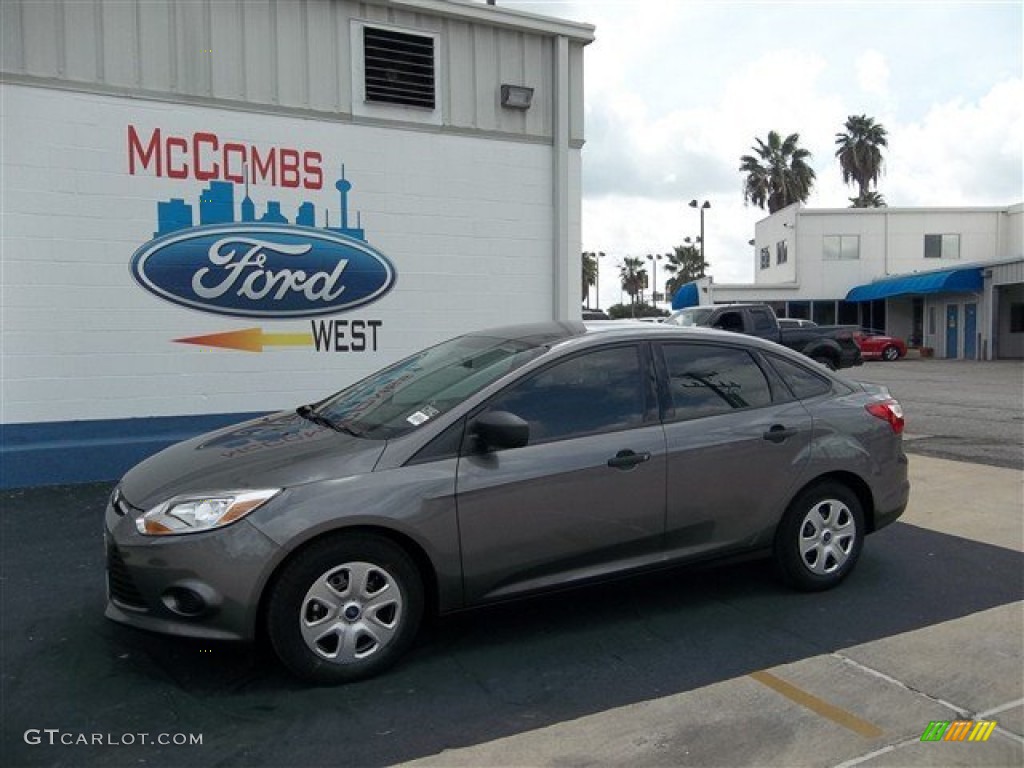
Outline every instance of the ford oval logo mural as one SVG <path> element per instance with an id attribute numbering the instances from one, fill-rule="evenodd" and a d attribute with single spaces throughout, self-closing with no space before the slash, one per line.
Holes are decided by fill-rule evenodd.
<path id="1" fill-rule="evenodd" d="M 135 280 L 148 291 L 165 300 L 202 311 L 231 316 L 273 319 L 293 319 L 337 313 L 372 303 L 385 295 L 394 285 L 397 276 L 391 261 L 367 243 L 339 233 L 313 227 L 250 223 L 191 227 L 151 241 L 135 252 L 130 267 Z"/>

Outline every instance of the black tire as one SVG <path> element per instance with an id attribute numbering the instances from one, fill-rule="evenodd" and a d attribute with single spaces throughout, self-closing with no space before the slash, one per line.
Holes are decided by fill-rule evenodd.
<path id="1" fill-rule="evenodd" d="M 776 565 L 783 579 L 792 586 L 803 591 L 819 591 L 835 587 L 852 571 L 860 555 L 865 534 L 864 517 L 859 499 L 848 487 L 838 482 L 826 481 L 808 487 L 797 496 L 786 511 L 777 529 L 774 544 L 774 553 Z"/>
<path id="2" fill-rule="evenodd" d="M 312 543 L 284 568 L 272 586 L 267 605 L 266 624 L 271 646 L 284 665 L 297 676 L 319 684 L 338 684 L 373 676 L 394 664 L 412 644 L 423 614 L 424 601 L 422 580 L 415 564 L 402 548 L 384 538 L 368 534 L 341 534 Z"/>
<path id="3" fill-rule="evenodd" d="M 884 361 L 891 362 L 899 359 L 900 355 L 898 348 L 893 345 L 888 345 L 882 350 L 881 357 Z"/>
<path id="4" fill-rule="evenodd" d="M 816 362 L 822 365 L 832 372 L 838 369 L 832 358 L 826 355 L 817 355 L 811 358 Z"/>

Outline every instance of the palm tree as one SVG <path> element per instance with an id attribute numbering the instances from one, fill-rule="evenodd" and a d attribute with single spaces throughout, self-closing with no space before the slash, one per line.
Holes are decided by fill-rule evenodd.
<path id="1" fill-rule="evenodd" d="M 853 198 L 849 198 L 852 208 L 874 208 L 887 207 L 887 204 L 882 194 L 874 190 Z"/>
<path id="2" fill-rule="evenodd" d="M 811 156 L 809 151 L 798 146 L 799 134 L 793 133 L 783 140 L 777 132 L 769 131 L 767 143 L 755 137 L 758 146 L 751 147 L 757 155 L 745 155 L 741 157 L 740 171 L 747 174 L 744 184 L 744 203 L 752 203 L 773 213 L 796 202 L 805 202 L 809 196 L 816 176 L 809 164 Z"/>
<path id="3" fill-rule="evenodd" d="M 850 115 L 844 126 L 847 132 L 835 134 L 837 148 L 835 155 L 840 163 L 844 184 L 857 183 L 860 192 L 855 200 L 867 200 L 872 183 L 876 185 L 883 170 L 883 162 L 881 148 L 887 147 L 887 132 L 884 127 L 865 115 Z M 856 204 L 852 207 L 878 207 Z"/>
<path id="4" fill-rule="evenodd" d="M 622 289 L 630 295 L 631 303 L 635 305 L 636 301 L 636 297 L 643 289 L 647 280 L 647 274 L 641 259 L 637 257 L 625 257 L 622 265 L 620 269 L 620 277 Z"/>
<path id="5" fill-rule="evenodd" d="M 693 245 L 673 246 L 673 252 L 666 255 L 667 262 L 663 269 L 672 276 L 666 284 L 666 295 L 672 296 L 685 284 L 703 276 L 708 263 L 702 261 L 699 248 Z"/>
<path id="6" fill-rule="evenodd" d="M 598 264 L 597 255 L 593 252 L 582 252 L 581 285 L 581 296 L 586 297 L 585 305 L 590 308 L 590 287 L 595 285 L 598 277 Z M 600 303 L 600 297 L 598 297 L 598 303 Z"/>

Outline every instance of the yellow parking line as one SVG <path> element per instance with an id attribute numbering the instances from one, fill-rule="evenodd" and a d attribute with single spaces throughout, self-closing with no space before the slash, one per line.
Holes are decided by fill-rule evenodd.
<path id="1" fill-rule="evenodd" d="M 875 738 L 882 735 L 883 731 L 877 726 L 847 711 L 809 693 L 767 671 L 760 671 L 749 674 L 750 677 L 794 702 L 852 731 L 865 738 Z"/>

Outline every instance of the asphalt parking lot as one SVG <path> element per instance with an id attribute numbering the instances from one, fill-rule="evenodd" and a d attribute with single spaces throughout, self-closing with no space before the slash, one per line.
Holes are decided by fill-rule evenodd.
<path id="1" fill-rule="evenodd" d="M 907 420 L 907 450 L 913 453 L 1000 466 L 1024 470 L 1024 363 L 1017 361 L 976 362 L 914 358 L 908 358 L 891 363 L 873 361 L 842 373 L 852 378 L 887 385 L 904 407 Z"/>
<path id="2" fill-rule="evenodd" d="M 410 762 L 440 766 L 609 765 L 1020 765 L 1024 760 L 1024 529 L 1019 470 L 924 456 L 912 457 L 913 496 L 905 519 L 868 539 L 859 567 L 840 589 L 811 596 L 782 588 L 764 561 L 656 574 L 440 619 L 427 628 L 407 662 L 380 678 L 340 688 L 304 688 L 259 649 L 158 637 L 105 621 L 101 521 L 110 483 L 8 492 L 2 498 L 3 574 L 2 764 L 6 766 L 379 766 Z M 860 379 L 885 380 L 906 405 L 912 432 L 951 391 L 981 380 L 972 393 L 1003 391 L 985 382 L 990 375 L 1009 383 L 1022 369 L 964 365 L 967 383 L 948 384 L 937 372 L 945 361 L 906 361 L 859 368 Z M 920 742 L 929 721 L 988 718 L 999 725 L 984 744 Z M 1010 410 L 995 394 L 977 413 L 1002 412 L 1004 422 L 1021 416 L 1020 398 Z M 907 443 L 926 447 L 927 439 L 956 437 L 955 427 L 935 422 L 934 435 Z M 161 736 L 203 739 L 201 744 L 154 744 Z M 996 459 L 1014 446 L 1012 439 L 992 452 Z M 934 450 L 952 450 L 953 439 Z"/>

